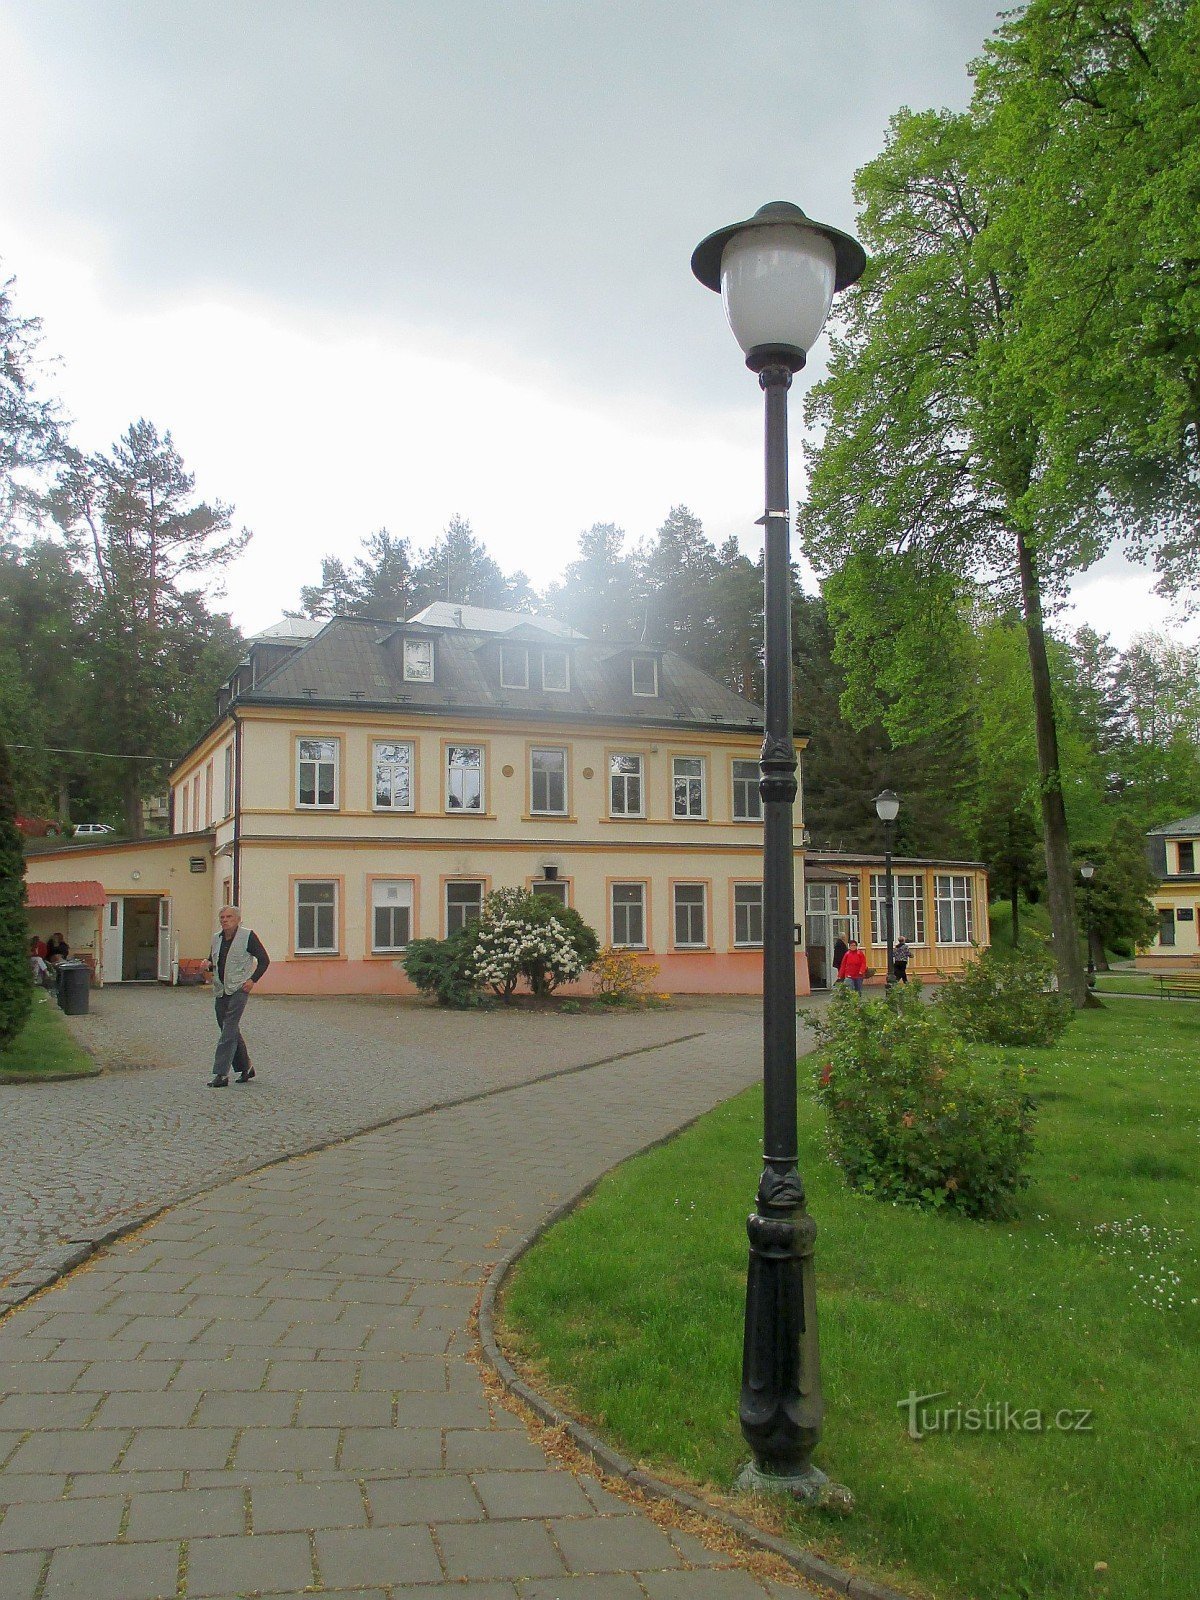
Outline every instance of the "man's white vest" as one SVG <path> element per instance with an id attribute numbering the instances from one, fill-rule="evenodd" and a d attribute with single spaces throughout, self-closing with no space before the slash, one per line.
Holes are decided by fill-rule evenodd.
<path id="1" fill-rule="evenodd" d="M 249 953 L 248 944 L 251 930 L 240 924 L 234 934 L 227 953 L 224 980 L 220 977 L 218 965 L 222 940 L 220 933 L 214 937 L 211 950 L 214 994 L 218 996 L 232 994 L 238 991 L 244 982 L 252 977 L 257 965 L 256 959 Z"/>

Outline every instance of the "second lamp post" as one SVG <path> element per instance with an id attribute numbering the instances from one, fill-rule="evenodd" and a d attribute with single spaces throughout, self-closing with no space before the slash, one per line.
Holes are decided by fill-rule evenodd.
<path id="1" fill-rule="evenodd" d="M 793 807 L 797 789 L 792 700 L 790 514 L 788 482 L 787 392 L 827 319 L 834 293 L 859 279 L 867 258 L 857 241 L 836 229 L 813 221 L 795 204 L 776 202 L 764 206 L 751 218 L 708 235 L 692 254 L 692 271 L 703 285 L 722 294 L 728 321 L 765 395 L 765 712 L 760 785 L 764 816 L 763 895 L 763 977 L 764 1167 L 747 1229 L 750 1245 L 739 1418 L 754 1459 L 739 1481 L 746 1487 L 781 1489 L 809 1502 L 844 1499 L 847 1495 L 811 1464 L 822 1421 L 813 1260 L 815 1225 L 807 1214 L 797 1148 Z"/>
<path id="2" fill-rule="evenodd" d="M 895 981 L 894 952 L 895 934 L 894 911 L 894 890 L 892 866 L 895 826 L 900 806 L 899 798 L 893 791 L 886 789 L 875 799 L 875 808 L 884 830 L 886 971 L 884 986 L 890 988 Z"/>

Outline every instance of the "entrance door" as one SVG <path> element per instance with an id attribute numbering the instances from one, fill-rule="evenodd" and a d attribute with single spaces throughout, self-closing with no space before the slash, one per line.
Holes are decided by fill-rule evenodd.
<path id="1" fill-rule="evenodd" d="M 169 896 L 163 896 L 159 903 L 157 976 L 160 982 L 173 983 L 175 977 L 173 964 L 172 939 L 171 901 Z"/>
<path id="2" fill-rule="evenodd" d="M 114 897 L 107 900 L 104 916 L 102 947 L 102 983 L 107 984 L 121 982 L 123 977 L 124 922 L 122 898 Z"/>

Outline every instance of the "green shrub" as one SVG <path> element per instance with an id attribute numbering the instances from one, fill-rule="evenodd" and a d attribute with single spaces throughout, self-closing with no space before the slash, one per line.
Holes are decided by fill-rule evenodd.
<path id="1" fill-rule="evenodd" d="M 518 888 L 503 888 L 486 895 L 479 921 L 473 927 L 475 938 L 472 972 L 476 983 L 489 985 L 499 996 L 507 1001 L 523 978 L 533 996 L 542 998 L 562 983 L 578 979 L 599 953 L 598 937 L 577 912 L 546 897 Z"/>
<path id="2" fill-rule="evenodd" d="M 863 1001 L 845 990 L 839 990 L 825 1015 L 811 1018 L 819 1038 L 817 1095 L 825 1111 L 830 1152 L 851 1187 L 884 1200 L 933 1207 L 948 1206 L 969 1217 L 996 1218 L 1011 1213 L 1015 1195 L 1029 1182 L 1026 1169 L 1032 1150 L 1033 1099 L 1025 1093 L 1020 1070 L 973 1061 L 963 1040 L 947 1026 L 938 1009 L 923 1003 L 917 986 L 909 985 L 880 1000 Z"/>
<path id="3" fill-rule="evenodd" d="M 976 957 L 943 985 L 938 1007 L 945 1021 L 966 1039 L 1000 1045 L 1051 1046 L 1062 1036 L 1075 1014 L 1069 1000 L 1052 987 L 1056 969 L 1045 940 L 1032 939 L 1016 948 L 993 946 Z"/>
<path id="4" fill-rule="evenodd" d="M 479 984 L 474 974 L 475 924 L 471 923 L 445 940 L 425 939 L 414 940 L 408 945 L 403 958 L 404 969 L 409 979 L 421 993 L 434 997 L 440 1005 L 458 1008 L 467 1008 L 477 1004 L 479 999 Z"/>

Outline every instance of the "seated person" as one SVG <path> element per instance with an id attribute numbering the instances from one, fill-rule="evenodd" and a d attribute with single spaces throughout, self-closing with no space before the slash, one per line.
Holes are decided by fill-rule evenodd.
<path id="1" fill-rule="evenodd" d="M 45 987 L 53 987 L 54 979 L 46 962 L 45 955 L 46 946 L 35 937 L 30 940 L 29 958 L 32 983 Z"/>
<path id="2" fill-rule="evenodd" d="M 61 961 L 67 959 L 69 955 L 69 946 L 60 932 L 54 932 L 46 945 L 45 959 L 52 965 L 56 965 Z"/>

